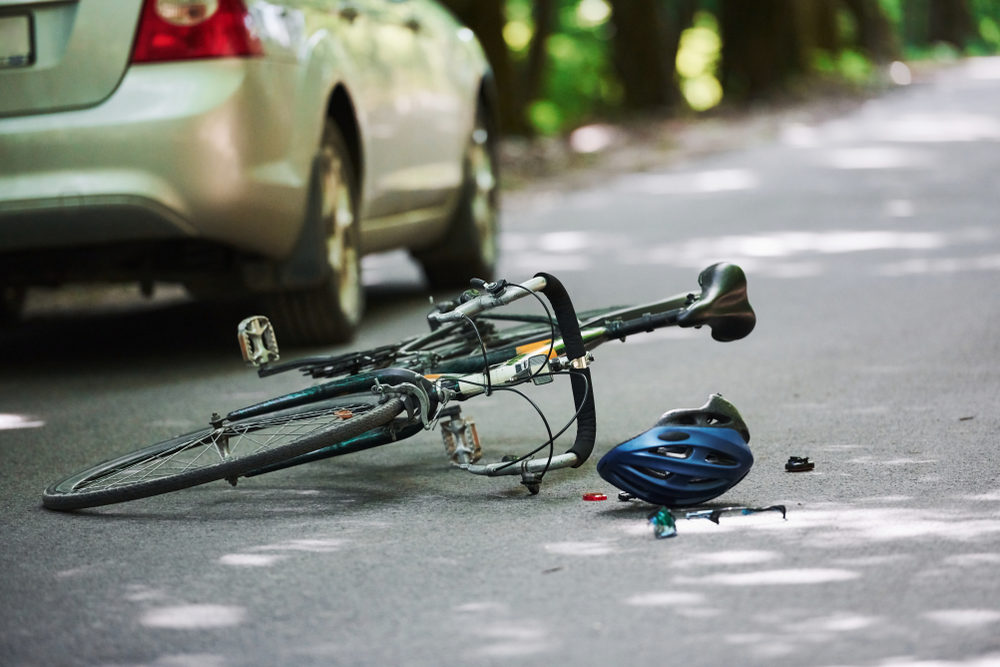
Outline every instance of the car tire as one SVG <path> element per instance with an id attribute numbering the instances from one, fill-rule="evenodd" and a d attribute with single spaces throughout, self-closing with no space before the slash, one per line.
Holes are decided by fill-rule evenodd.
<path id="1" fill-rule="evenodd" d="M 361 279 L 361 257 L 358 212 L 358 181 L 343 136 L 333 121 L 326 120 L 312 196 L 316 197 L 325 246 L 323 253 L 326 263 L 324 280 L 320 284 L 306 288 L 290 289 L 267 296 L 267 308 L 284 341 L 299 344 L 334 344 L 348 341 L 353 337 L 364 310 L 364 291 Z"/>
<path id="2" fill-rule="evenodd" d="M 475 126 L 468 142 L 463 163 L 464 177 L 459 201 L 441 245 L 413 254 L 421 265 L 431 289 L 457 288 L 467 287 L 471 278 L 493 280 L 498 256 L 499 175 L 497 133 L 485 106 L 481 103 L 477 111 Z"/>

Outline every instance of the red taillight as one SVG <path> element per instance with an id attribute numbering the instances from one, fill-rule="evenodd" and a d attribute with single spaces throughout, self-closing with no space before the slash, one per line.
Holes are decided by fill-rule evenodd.
<path id="1" fill-rule="evenodd" d="M 131 60 L 136 63 L 208 58 L 262 55 L 264 50 L 254 31 L 249 14 L 242 0 L 145 0 Z"/>

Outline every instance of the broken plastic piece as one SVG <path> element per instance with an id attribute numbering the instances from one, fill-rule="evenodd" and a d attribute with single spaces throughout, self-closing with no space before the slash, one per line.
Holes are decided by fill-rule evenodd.
<path id="1" fill-rule="evenodd" d="M 630 493 L 624 491 L 617 494 L 618 500 L 622 502 L 627 502 L 634 499 L 636 497 Z"/>
<path id="2" fill-rule="evenodd" d="M 685 514 L 685 519 L 706 518 L 718 525 L 720 516 L 724 513 L 738 512 L 744 515 L 768 511 L 776 511 L 781 513 L 783 519 L 786 519 L 786 509 L 785 505 L 774 505 L 765 507 L 747 507 L 737 506 L 712 509 L 698 510 L 687 512 Z"/>
<path id="3" fill-rule="evenodd" d="M 791 456 L 786 463 L 785 466 L 786 471 L 793 472 L 800 472 L 813 470 L 815 466 L 814 462 L 809 461 L 808 457 Z"/>
<path id="4" fill-rule="evenodd" d="M 603 493 L 597 492 L 588 492 L 583 494 L 582 499 L 585 501 L 603 501 L 607 500 L 607 495 Z"/>
<path id="5" fill-rule="evenodd" d="M 673 537 L 677 534 L 674 516 L 667 507 L 661 507 L 660 509 L 649 516 L 649 520 L 653 527 L 654 536 L 658 539 Z"/>

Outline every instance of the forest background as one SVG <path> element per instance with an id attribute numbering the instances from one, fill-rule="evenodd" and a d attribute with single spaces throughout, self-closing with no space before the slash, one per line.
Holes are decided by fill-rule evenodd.
<path id="1" fill-rule="evenodd" d="M 477 34 L 493 66 L 499 95 L 501 129 L 509 136 L 564 136 L 581 125 L 647 116 L 691 117 L 731 109 L 746 109 L 762 102 L 806 96 L 824 84 L 861 92 L 886 81 L 905 84 L 910 76 L 907 62 L 952 60 L 962 56 L 1000 53 L 1000 0 L 441 0 Z"/>

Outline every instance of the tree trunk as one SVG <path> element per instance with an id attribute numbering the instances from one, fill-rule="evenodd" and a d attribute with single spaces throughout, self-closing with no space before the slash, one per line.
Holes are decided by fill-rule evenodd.
<path id="1" fill-rule="evenodd" d="M 611 0 L 612 20 L 615 30 L 613 45 L 613 61 L 623 87 L 625 108 L 632 110 L 645 110 L 674 107 L 681 99 L 676 80 L 676 57 L 681 33 L 691 24 L 696 4 L 695 0 L 677 0 L 667 3 L 651 0 Z"/>
<path id="2" fill-rule="evenodd" d="M 547 46 L 549 37 L 555 29 L 556 17 L 554 0 L 536 0 L 533 4 L 533 17 L 535 28 L 530 45 L 523 75 L 524 104 L 528 105 L 540 98 L 547 68 L 548 57 Z"/>
<path id="3" fill-rule="evenodd" d="M 928 38 L 931 43 L 944 42 L 952 45 L 960 49 L 964 48 L 969 38 L 975 34 L 972 17 L 969 6 L 968 0 L 931 0 L 928 9 Z"/>
<path id="4" fill-rule="evenodd" d="M 900 47 L 892 27 L 879 5 L 878 0 L 844 0 L 846 6 L 854 17 L 858 33 L 858 46 L 874 61 L 878 63 L 885 63 L 900 58 Z"/>
<path id="5" fill-rule="evenodd" d="M 775 92 L 794 75 L 808 71 L 808 59 L 799 25 L 801 16 L 796 0 L 720 0 L 720 28 L 723 45 L 722 54 L 721 80 L 726 96 L 747 101 L 764 97 Z"/>

